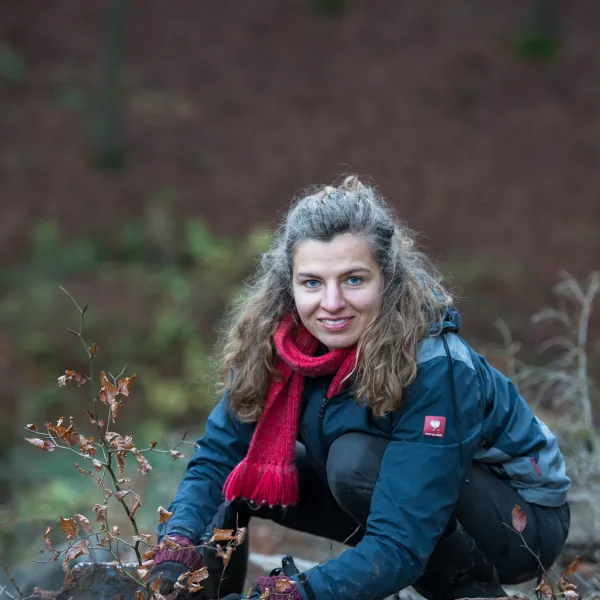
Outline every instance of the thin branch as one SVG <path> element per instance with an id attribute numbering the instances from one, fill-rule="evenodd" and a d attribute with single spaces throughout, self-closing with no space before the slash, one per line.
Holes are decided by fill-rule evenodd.
<path id="1" fill-rule="evenodd" d="M 12 600 L 17 600 L 17 598 L 12 594 L 7 591 L 6 590 L 6 586 L 0 586 L 0 594 L 3 594 L 10 598 Z M 23 597 L 21 596 L 20 596 L 21 598 Z"/>
<path id="2" fill-rule="evenodd" d="M 23 594 L 19 588 L 15 580 L 11 574 L 9 570 L 7 565 L 6 565 L 3 560 L 0 564 L 1 564 L 2 568 L 10 582 L 18 594 L 20 598 L 23 598 Z"/>
<path id="3" fill-rule="evenodd" d="M 124 568 L 122 563 L 118 556 L 114 553 L 111 549 L 103 547 L 93 548 L 99 550 L 104 550 L 110 554 L 118 564 L 121 568 L 121 572 L 125 574 L 128 577 L 140 587 L 144 589 L 149 593 L 151 592 L 149 585 L 142 582 L 137 579 L 133 576 Z"/>

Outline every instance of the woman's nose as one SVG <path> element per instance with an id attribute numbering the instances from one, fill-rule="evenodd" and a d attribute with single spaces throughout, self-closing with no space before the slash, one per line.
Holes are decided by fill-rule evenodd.
<path id="1" fill-rule="evenodd" d="M 340 311 L 344 308 L 346 303 L 340 288 L 336 285 L 331 286 L 326 286 L 321 303 L 322 308 L 332 313 Z"/>

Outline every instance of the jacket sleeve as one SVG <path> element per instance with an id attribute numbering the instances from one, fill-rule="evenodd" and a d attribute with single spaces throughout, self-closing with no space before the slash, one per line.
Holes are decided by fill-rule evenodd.
<path id="1" fill-rule="evenodd" d="M 174 514 L 164 527 L 158 530 L 159 538 L 166 534 L 177 534 L 182 535 L 195 542 L 201 537 L 223 500 L 222 487 L 228 475 L 246 455 L 255 425 L 240 422 L 231 412 L 228 407 L 227 393 L 212 411 L 207 421 L 204 436 L 197 441 L 195 453 L 188 464 L 186 473 L 169 508 Z"/>
<path id="2" fill-rule="evenodd" d="M 363 600 L 379 600 L 395 593 L 415 582 L 423 573 L 429 558 L 454 509 L 462 482 L 481 435 L 482 409 L 477 375 L 472 366 L 452 358 L 452 377 L 448 356 L 438 356 L 419 366 L 417 379 L 407 391 L 404 406 L 395 422 L 392 438 L 383 457 L 379 478 L 374 491 L 365 535 L 357 547 L 346 550 L 339 557 L 297 577 L 304 600 L 341 600 L 347 598 L 359 598 Z M 453 380 L 455 397 L 453 402 Z"/>

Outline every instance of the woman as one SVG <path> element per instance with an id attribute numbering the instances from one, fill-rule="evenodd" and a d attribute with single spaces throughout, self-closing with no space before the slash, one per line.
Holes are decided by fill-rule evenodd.
<path id="1" fill-rule="evenodd" d="M 411 584 L 428 599 L 505 596 L 500 583 L 519 583 L 537 575 L 540 563 L 549 568 L 561 550 L 569 527 L 565 465 L 553 434 L 532 413 L 511 382 L 477 354 L 459 337 L 460 319 L 435 270 L 415 248 L 411 233 L 400 225 L 376 190 L 349 176 L 340 186 L 319 188 L 295 203 L 286 215 L 229 330 L 222 365 L 226 375 L 224 397 L 211 414 L 202 439 L 170 508 L 175 513 L 161 533 L 171 535 L 183 549 L 158 552 L 152 578 L 160 574 L 164 589 L 169 589 L 181 573 L 210 562 L 211 578 L 205 595 L 215 598 L 218 581 L 221 595 L 241 592 L 248 546 L 237 549 L 224 574 L 214 567 L 214 559 L 193 549 L 214 526 L 245 524 L 251 514 L 273 520 L 291 528 L 350 544 L 351 548 L 310 572 L 293 575 L 278 574 L 258 580 L 256 596 L 268 589 L 297 600 L 381 599 Z M 508 527 L 514 505 L 519 504 L 528 518 L 524 547 L 520 536 Z"/>

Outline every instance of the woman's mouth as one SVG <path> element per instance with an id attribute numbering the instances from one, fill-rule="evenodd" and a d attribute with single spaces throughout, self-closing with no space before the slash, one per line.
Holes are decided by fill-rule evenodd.
<path id="1" fill-rule="evenodd" d="M 350 323 L 353 317 L 347 317 L 349 318 L 327 319 L 317 319 L 325 329 L 333 331 L 334 330 L 340 330 L 346 328 Z"/>

